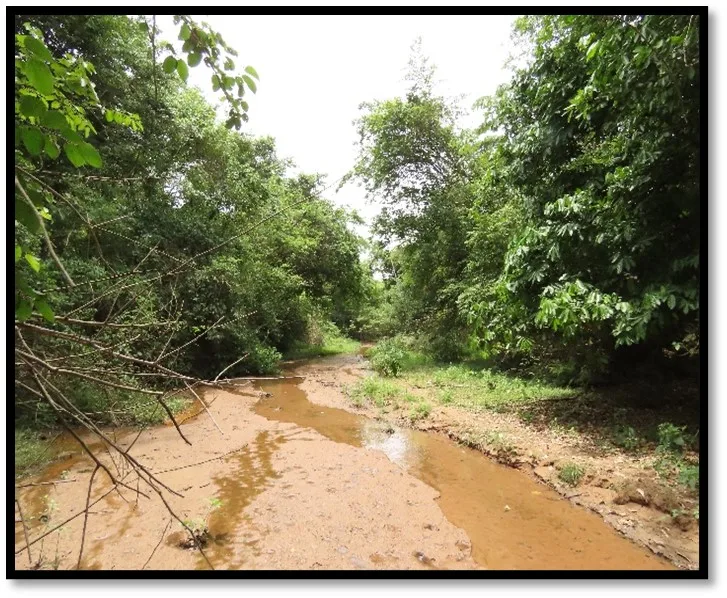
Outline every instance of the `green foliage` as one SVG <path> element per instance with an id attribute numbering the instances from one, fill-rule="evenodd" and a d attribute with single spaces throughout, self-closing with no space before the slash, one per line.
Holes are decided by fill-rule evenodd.
<path id="1" fill-rule="evenodd" d="M 680 466 L 678 474 L 678 482 L 692 490 L 699 490 L 699 465 L 697 464 L 684 463 Z M 698 515 L 696 517 L 698 520 Z"/>
<path id="2" fill-rule="evenodd" d="M 662 452 L 673 453 L 682 453 L 685 449 L 687 445 L 687 441 L 684 435 L 687 426 L 676 426 L 667 422 L 659 425 L 657 430 L 658 434 L 658 447 Z"/>
<path id="3" fill-rule="evenodd" d="M 430 414 L 432 408 L 430 404 L 426 402 L 417 402 L 412 408 L 409 412 L 408 416 L 411 421 L 417 421 L 422 419 L 426 419 Z"/>
<path id="4" fill-rule="evenodd" d="M 117 15 L 31 15 L 16 18 L 15 103 L 15 321 L 45 327 L 53 333 L 39 337 L 23 328 L 24 339 L 41 355 L 57 360 L 79 354 L 67 364 L 86 375 L 124 386 L 125 390 L 43 369 L 49 380 L 83 413 L 101 424 L 158 423 L 166 416 L 153 398 L 131 389 L 168 390 L 174 382 L 147 374 L 72 339 L 75 335 L 139 359 L 154 361 L 167 352 L 163 365 L 188 376 L 211 379 L 236 360 L 225 376 L 277 372 L 282 353 L 310 340 L 311 322 L 321 323 L 322 352 L 351 350 L 354 344 L 337 331 L 352 331 L 365 299 L 368 273 L 359 260 L 361 241 L 348 227 L 358 217 L 323 198 L 323 178 L 316 175 L 287 176 L 290 162 L 277 157 L 273 140 L 234 132 L 247 117 L 246 91 L 256 91 L 258 75 L 252 66 L 235 76 L 235 52 L 209 27 L 180 14 L 181 54 L 162 41 L 153 22 Z M 230 110 L 226 123 L 217 123 L 214 110 L 197 91 L 184 84 L 189 69 L 202 64 L 211 71 L 213 88 L 222 92 Z M 55 411 L 24 387 L 17 387 L 18 425 L 51 426 L 57 423 Z M 16 368 L 16 380 L 36 389 L 32 375 L 26 366 Z M 167 402 L 174 412 L 187 401 L 177 394 Z M 16 349 L 26 349 L 16 334 Z"/>
<path id="5" fill-rule="evenodd" d="M 585 473 L 585 469 L 580 465 L 573 463 L 566 463 L 559 467 L 558 476 L 560 480 L 568 484 L 573 487 L 577 486 L 579 484 Z"/>
<path id="6" fill-rule="evenodd" d="M 640 446 L 640 440 L 632 426 L 617 425 L 614 430 L 612 440 L 614 444 L 628 451 L 634 451 Z"/>
<path id="7" fill-rule="evenodd" d="M 360 155 L 352 174 L 385 205 L 374 229 L 380 240 L 372 264 L 384 278 L 366 323 L 371 335 L 392 335 L 398 331 L 416 333 L 437 360 L 456 361 L 475 348 L 486 357 L 506 362 L 556 364 L 559 382 L 580 385 L 596 384 L 637 353 L 625 349 L 637 345 L 652 357 L 668 347 L 683 356 L 698 354 L 699 261 L 699 18 L 687 15 L 551 15 L 523 17 L 516 26 L 520 66 L 513 70 L 512 81 L 475 105 L 485 111 L 482 126 L 474 134 L 454 128 L 455 105 L 434 93 L 432 71 L 417 49 L 410 65 L 410 88 L 405 97 L 364 104 L 358 125 Z"/>
<path id="8" fill-rule="evenodd" d="M 16 476 L 21 476 L 30 470 L 43 464 L 51 459 L 53 455 L 48 449 L 48 445 L 41 437 L 40 433 L 32 430 L 24 429 L 15 429 L 15 453 L 14 460 Z"/>
<path id="9" fill-rule="evenodd" d="M 391 381 L 374 376 L 367 376 L 355 384 L 351 390 L 350 395 L 353 401 L 360 406 L 367 401 L 371 401 L 377 407 L 382 408 L 391 405 L 396 405 L 396 400 L 403 395 L 403 390 Z"/>
<path id="10" fill-rule="evenodd" d="M 370 352 L 370 361 L 373 368 L 376 372 L 384 376 L 391 377 L 395 377 L 400 373 L 405 357 L 405 352 L 395 339 L 385 339 L 376 345 Z"/>

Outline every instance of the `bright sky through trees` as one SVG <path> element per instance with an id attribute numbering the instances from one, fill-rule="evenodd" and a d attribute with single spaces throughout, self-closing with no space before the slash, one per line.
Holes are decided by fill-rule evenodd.
<path id="1" fill-rule="evenodd" d="M 364 101 L 390 98 L 402 94 L 406 88 L 404 77 L 412 43 L 421 35 L 423 52 L 437 68 L 438 91 L 447 96 L 464 96 L 460 105 L 471 113 L 471 105 L 477 98 L 494 92 L 497 86 L 508 78 L 504 65 L 510 51 L 510 33 L 514 15 L 442 16 L 310 16 L 262 15 L 250 16 L 198 15 L 197 19 L 207 21 L 239 54 L 239 64 L 253 64 L 261 78 L 257 95 L 250 99 L 250 120 L 241 130 L 257 135 L 275 136 L 279 156 L 293 159 L 299 171 L 325 173 L 329 185 L 353 166 L 356 154 L 354 144 L 356 136 L 352 121 L 359 116 L 358 106 Z M 377 212 L 377 208 L 365 202 L 362 189 L 350 182 L 337 193 L 327 192 L 337 203 L 354 207 L 368 220 Z M 220 103 L 210 87 L 208 75 L 201 69 L 191 69 L 189 82 L 199 86 L 212 103 Z M 178 27 L 173 26 L 170 17 L 157 17 L 166 39 L 175 40 Z M 460 119 L 463 127 L 479 124 L 480 116 Z"/>

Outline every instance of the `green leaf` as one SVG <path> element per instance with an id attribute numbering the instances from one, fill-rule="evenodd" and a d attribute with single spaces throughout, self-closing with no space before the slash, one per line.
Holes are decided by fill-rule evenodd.
<path id="1" fill-rule="evenodd" d="M 43 125 L 54 129 L 61 130 L 68 127 L 68 123 L 64 115 L 60 112 L 56 110 L 49 110 L 44 116 L 42 120 Z"/>
<path id="2" fill-rule="evenodd" d="M 54 312 L 48 304 L 44 299 L 37 299 L 35 302 L 35 307 L 38 311 L 46 320 L 50 322 L 54 322 Z"/>
<path id="3" fill-rule="evenodd" d="M 113 122 L 114 118 L 114 112 L 111 110 L 107 109 L 105 112 L 105 120 L 108 122 Z"/>
<path id="4" fill-rule="evenodd" d="M 244 71 L 249 74 L 257 80 L 259 81 L 259 77 L 258 74 L 255 69 L 251 66 L 247 66 Z"/>
<path id="5" fill-rule="evenodd" d="M 20 246 L 16 245 L 15 248 L 15 263 L 16 263 L 21 259 L 22 255 L 22 249 Z"/>
<path id="6" fill-rule="evenodd" d="M 234 62 L 231 58 L 226 58 L 223 69 L 228 70 L 234 70 L 235 66 Z"/>
<path id="7" fill-rule="evenodd" d="M 47 109 L 45 103 L 39 98 L 34 96 L 24 95 L 20 100 L 20 111 L 23 116 L 40 118 L 46 113 Z"/>
<path id="8" fill-rule="evenodd" d="M 217 74 L 213 74 L 211 78 L 212 86 L 213 91 L 216 91 L 220 89 L 221 85 L 220 80 Z"/>
<path id="9" fill-rule="evenodd" d="M 40 268 L 40 262 L 34 255 L 27 253 L 24 256 L 27 262 L 30 266 L 35 272 L 39 272 Z"/>
<path id="10" fill-rule="evenodd" d="M 188 78 L 189 71 L 186 63 L 180 60 L 177 62 L 176 69 L 182 80 L 186 82 Z"/>
<path id="11" fill-rule="evenodd" d="M 595 56 L 598 50 L 600 44 L 600 40 L 591 44 L 586 53 L 586 60 L 589 61 Z"/>
<path id="12" fill-rule="evenodd" d="M 31 36 L 27 36 L 25 39 L 25 49 L 42 60 L 50 61 L 54 58 L 46 45 L 41 41 Z"/>
<path id="13" fill-rule="evenodd" d="M 189 39 L 191 35 L 191 30 L 189 26 L 185 23 L 184 23 L 181 28 L 180 30 L 179 37 L 180 40 L 185 41 Z"/>
<path id="14" fill-rule="evenodd" d="M 90 144 L 85 142 L 80 144 L 79 145 L 79 150 L 85 162 L 91 166 L 99 169 L 102 165 L 102 160 L 97 150 Z"/>
<path id="15" fill-rule="evenodd" d="M 51 72 L 46 64 L 35 58 L 28 61 L 24 69 L 29 82 L 39 92 L 44 95 L 53 95 L 55 84 L 55 80 Z"/>
<path id="16" fill-rule="evenodd" d="M 44 146 L 45 137 L 41 131 L 36 128 L 26 127 L 21 130 L 21 138 L 24 146 L 31 155 L 37 156 L 41 154 Z"/>
<path id="17" fill-rule="evenodd" d="M 60 154 L 60 149 L 56 144 L 51 137 L 46 137 L 45 141 L 45 145 L 44 149 L 47 156 L 52 159 L 56 159 Z"/>
<path id="18" fill-rule="evenodd" d="M 16 305 L 15 314 L 15 318 L 19 321 L 24 321 L 28 319 L 32 314 L 33 306 L 31 302 L 27 300 L 23 299 Z"/>
<path id="19" fill-rule="evenodd" d="M 201 61 L 202 57 L 201 53 L 197 52 L 193 53 L 190 53 L 187 58 L 187 62 L 189 66 L 194 67 L 198 65 Z"/>
<path id="20" fill-rule="evenodd" d="M 255 92 L 256 94 L 256 84 L 254 80 L 250 77 L 246 75 L 242 75 L 242 78 L 254 94 Z"/>
<path id="21" fill-rule="evenodd" d="M 34 211 L 23 198 L 16 197 L 15 204 L 15 220 L 23 225 L 33 234 L 38 233 L 41 225 L 35 212 Z"/>
<path id="22" fill-rule="evenodd" d="M 64 146 L 64 151 L 67 157 L 72 164 L 77 168 L 82 166 L 86 163 L 78 143 L 66 143 Z"/>
<path id="23" fill-rule="evenodd" d="M 163 62 L 162 67 L 164 72 L 168 74 L 172 73 L 177 68 L 177 64 L 178 60 L 172 56 L 168 56 Z"/>

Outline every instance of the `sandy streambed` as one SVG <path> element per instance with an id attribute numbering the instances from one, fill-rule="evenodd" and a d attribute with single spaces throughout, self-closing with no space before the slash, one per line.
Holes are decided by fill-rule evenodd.
<path id="1" fill-rule="evenodd" d="M 305 363 L 294 370 L 302 378 L 263 382 L 237 393 L 209 388 L 203 395 L 222 434 L 206 412 L 186 419 L 183 429 L 192 446 L 185 445 L 171 425 L 143 431 L 130 452 L 180 497 L 164 492 L 169 507 L 192 527 L 207 527 L 205 558 L 195 548 L 184 548 L 188 535 L 157 496 L 141 483 L 138 488 L 150 497 L 139 497 L 129 488 L 109 493 L 110 481 L 101 471 L 95 476 L 85 537 L 81 568 L 112 569 L 183 569 L 215 567 L 221 569 L 623 569 L 664 569 L 672 566 L 619 535 L 596 515 L 576 507 L 522 473 L 500 465 L 441 436 L 397 428 L 335 407 L 338 398 L 323 385 L 309 386 Z M 17 491 L 31 542 L 81 511 L 86 502 L 93 462 L 71 449 L 67 454 Z M 31 545 L 28 559 L 23 529 L 16 511 L 16 568 L 76 568 L 85 518 L 77 517 Z M 328 359 L 330 380 L 354 381 L 357 373 L 347 360 Z M 96 445 L 105 463 L 135 489 L 136 475 Z M 124 448 L 137 437 L 136 431 L 118 431 L 118 443 Z"/>

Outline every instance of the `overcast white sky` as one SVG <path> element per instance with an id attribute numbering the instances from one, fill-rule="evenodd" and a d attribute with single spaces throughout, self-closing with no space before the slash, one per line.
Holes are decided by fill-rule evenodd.
<path id="1" fill-rule="evenodd" d="M 257 135 L 269 135 L 275 138 L 279 156 L 292 158 L 300 171 L 326 174 L 328 185 L 351 169 L 356 156 L 354 119 L 358 116 L 360 102 L 387 99 L 403 94 L 407 86 L 403 80 L 413 41 L 421 35 L 423 52 L 437 68 L 438 92 L 446 96 L 465 94 L 464 106 L 468 109 L 477 98 L 491 93 L 509 77 L 503 67 L 510 51 L 510 32 L 514 16 L 410 16 L 291 16 L 279 15 L 241 16 L 197 15 L 198 20 L 207 21 L 239 54 L 236 64 L 240 69 L 252 64 L 260 76 L 257 94 L 248 99 L 250 120 L 242 130 Z M 336 194 L 335 186 L 324 194 L 337 203 L 355 208 L 368 220 L 377 212 L 377 206 L 365 203 L 363 189 L 350 182 Z M 213 104 L 218 103 L 218 95 L 212 92 L 208 73 L 202 65 L 190 70 L 190 83 L 198 85 Z M 178 27 L 173 25 L 170 17 L 160 17 L 157 22 L 167 40 L 177 39 Z M 471 117 L 463 125 L 477 124 L 478 117 Z"/>

